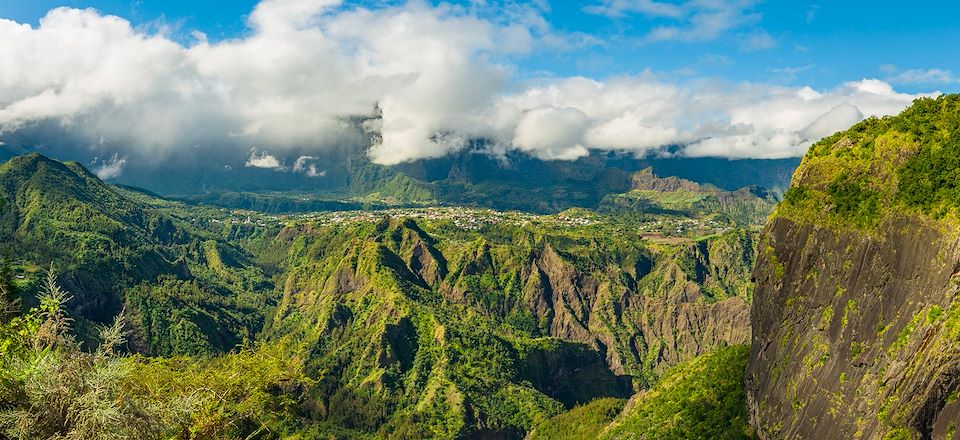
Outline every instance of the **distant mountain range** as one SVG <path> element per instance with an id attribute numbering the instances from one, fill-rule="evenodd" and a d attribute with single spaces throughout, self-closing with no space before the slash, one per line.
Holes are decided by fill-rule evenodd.
<path id="1" fill-rule="evenodd" d="M 501 157 L 490 155 L 482 144 L 441 158 L 416 161 L 388 167 L 372 163 L 361 149 L 355 147 L 335 149 L 320 152 L 292 151 L 280 159 L 285 167 L 270 169 L 245 166 L 246 157 L 215 151 L 204 153 L 193 151 L 159 164 L 149 164 L 128 160 L 121 174 L 110 182 L 144 188 L 161 195 L 180 197 L 215 205 L 271 211 L 288 211 L 351 208 L 366 204 L 455 204 L 537 212 L 556 212 L 573 207 L 598 208 L 608 195 L 631 191 L 634 172 L 649 168 L 658 176 L 673 176 L 731 191 L 753 186 L 780 193 L 786 188 L 799 159 L 762 160 L 731 160 L 719 158 L 641 157 L 626 153 L 593 151 L 589 156 L 573 161 L 545 161 L 520 152 L 510 152 Z M 75 160 L 90 165 L 93 159 L 84 148 L 37 146 L 24 139 L 4 139 L 5 144 L 0 145 L 0 160 L 33 151 L 64 160 Z M 293 173 L 293 159 L 309 154 L 315 173 Z M 271 193 L 268 205 L 256 194 Z"/>

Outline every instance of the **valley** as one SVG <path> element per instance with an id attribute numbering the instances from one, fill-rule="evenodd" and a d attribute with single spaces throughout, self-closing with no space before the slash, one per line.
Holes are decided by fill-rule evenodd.
<path id="1" fill-rule="evenodd" d="M 452 205 L 389 206 L 280 213 L 211 206 L 189 199 L 164 198 L 132 187 L 107 185 L 80 165 L 31 154 L 14 157 L 0 167 L 3 305 L 0 427 L 14 439 L 90 430 L 192 438 L 471 438 L 483 439 L 786 438 L 841 435 L 852 438 L 950 438 L 956 434 L 956 202 L 953 164 L 959 97 L 920 101 L 897 118 L 871 119 L 813 145 L 782 199 L 758 187 L 730 191 L 676 177 L 658 177 L 649 167 L 634 173 L 625 192 L 605 196 L 596 209 L 577 208 L 541 213 Z"/>
<path id="2" fill-rule="evenodd" d="M 115 382 L 116 391 L 168 406 L 189 393 L 231 385 L 206 383 L 237 363 L 256 362 L 239 378 L 242 390 L 220 390 L 238 399 L 215 402 L 201 399 L 178 416 L 160 411 L 151 416 L 165 420 L 160 432 L 188 427 L 213 437 L 246 436 L 259 429 L 277 435 L 387 436 L 452 438 L 468 436 L 518 438 L 565 410 L 601 399 L 624 399 L 657 383 L 670 369 L 716 349 L 747 344 L 757 225 L 746 222 L 740 205 L 756 209 L 767 200 L 752 195 L 740 204 L 710 202 L 724 191 L 687 187 L 682 193 L 670 188 L 640 196 L 649 210 L 571 210 L 549 215 L 452 206 L 277 214 L 219 208 L 162 198 L 133 188 L 105 185 L 80 166 L 34 154 L 13 158 L 0 168 L 4 192 L 4 242 L 13 268 L 11 282 L 25 307 L 36 307 L 35 320 L 44 316 L 45 294 L 54 282 L 70 293 L 56 309 L 71 319 L 69 334 L 77 336 L 77 350 L 92 350 L 104 341 L 97 329 L 123 315 L 125 336 L 119 361 L 137 385 Z M 29 342 L 21 329 L 7 336 L 10 349 Z M 7 352 L 30 359 L 30 345 Z M 175 387 L 161 377 L 180 376 Z M 15 319 L 4 330 L 12 333 L 19 324 Z"/>
<path id="3" fill-rule="evenodd" d="M 211 206 L 189 199 L 164 198 L 137 188 L 106 184 L 80 165 L 31 154 L 14 157 L 0 167 L 0 233 L 2 237 L 0 349 L 0 427 L 8 438 L 40 438 L 60 433 L 110 432 L 159 438 L 459 438 L 482 439 L 797 438 L 814 436 L 874 439 L 955 438 L 957 418 L 957 215 L 955 167 L 960 96 L 922 100 L 899 116 L 866 121 L 812 145 L 782 198 L 755 186 L 731 192 L 677 177 L 658 177 L 648 168 L 634 173 L 625 192 L 606 196 L 597 207 L 538 213 L 456 205 L 391 206 L 278 213 Z"/>
<path id="4" fill-rule="evenodd" d="M 955 58 L 960 2 L 856 2 L 729 0 L 252 0 L 217 2 L 176 0 L 0 0 L 0 440 L 960 440 L 960 58 Z"/>

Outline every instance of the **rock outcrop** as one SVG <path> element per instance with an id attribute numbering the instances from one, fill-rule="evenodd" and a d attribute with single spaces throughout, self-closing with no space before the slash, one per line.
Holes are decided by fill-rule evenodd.
<path id="1" fill-rule="evenodd" d="M 696 182 L 672 176 L 662 178 L 655 175 L 652 168 L 648 167 L 633 174 L 631 180 L 631 189 L 636 190 L 647 190 L 665 192 L 682 190 L 694 192 L 709 191 L 720 191 L 713 187 L 702 185 Z"/>

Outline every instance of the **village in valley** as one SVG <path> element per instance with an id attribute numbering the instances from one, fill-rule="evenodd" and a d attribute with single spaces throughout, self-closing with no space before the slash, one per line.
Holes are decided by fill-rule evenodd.
<path id="1" fill-rule="evenodd" d="M 523 227 L 544 227 L 577 228 L 600 226 L 612 227 L 623 232 L 639 234 L 650 240 L 672 242 L 684 241 L 710 235 L 723 233 L 738 227 L 735 223 L 714 215 L 695 218 L 665 215 L 648 216 L 636 219 L 598 213 L 584 209 L 572 209 L 557 214 L 545 215 L 515 211 L 503 211 L 481 208 L 446 206 L 394 208 L 378 210 L 355 210 L 314 212 L 290 214 L 267 214 L 245 210 L 219 210 L 220 215 L 215 218 L 199 220 L 209 226 L 228 224 L 253 226 L 263 228 L 276 228 L 308 223 L 320 226 L 327 226 L 380 221 L 385 218 L 406 218 L 438 222 L 448 222 L 459 229 L 477 231 L 492 226 L 501 225 Z"/>

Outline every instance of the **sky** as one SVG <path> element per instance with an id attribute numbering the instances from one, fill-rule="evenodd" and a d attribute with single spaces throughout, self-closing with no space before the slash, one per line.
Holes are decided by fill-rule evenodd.
<path id="1" fill-rule="evenodd" d="M 248 158 L 247 166 L 309 172 L 310 167 L 287 154 L 366 140 L 363 131 L 379 134 L 368 154 L 383 165 L 443 155 L 464 147 L 470 139 L 487 138 L 492 155 L 520 149 L 543 159 L 571 160 L 595 150 L 624 150 L 644 154 L 670 148 L 688 156 L 775 158 L 800 156 L 812 142 L 870 116 L 896 114 L 917 98 L 960 90 L 960 59 L 951 55 L 960 39 L 960 27 L 953 22 L 960 8 L 955 2 L 914 1 L 907 8 L 893 2 L 860 1 L 654 0 L 464 0 L 460 1 L 240 0 L 215 3 L 178 0 L 0 0 L 0 135 L 46 127 L 100 157 L 112 157 L 102 168 L 120 174 L 125 160 L 163 161 L 185 148 L 212 144 Z"/>

